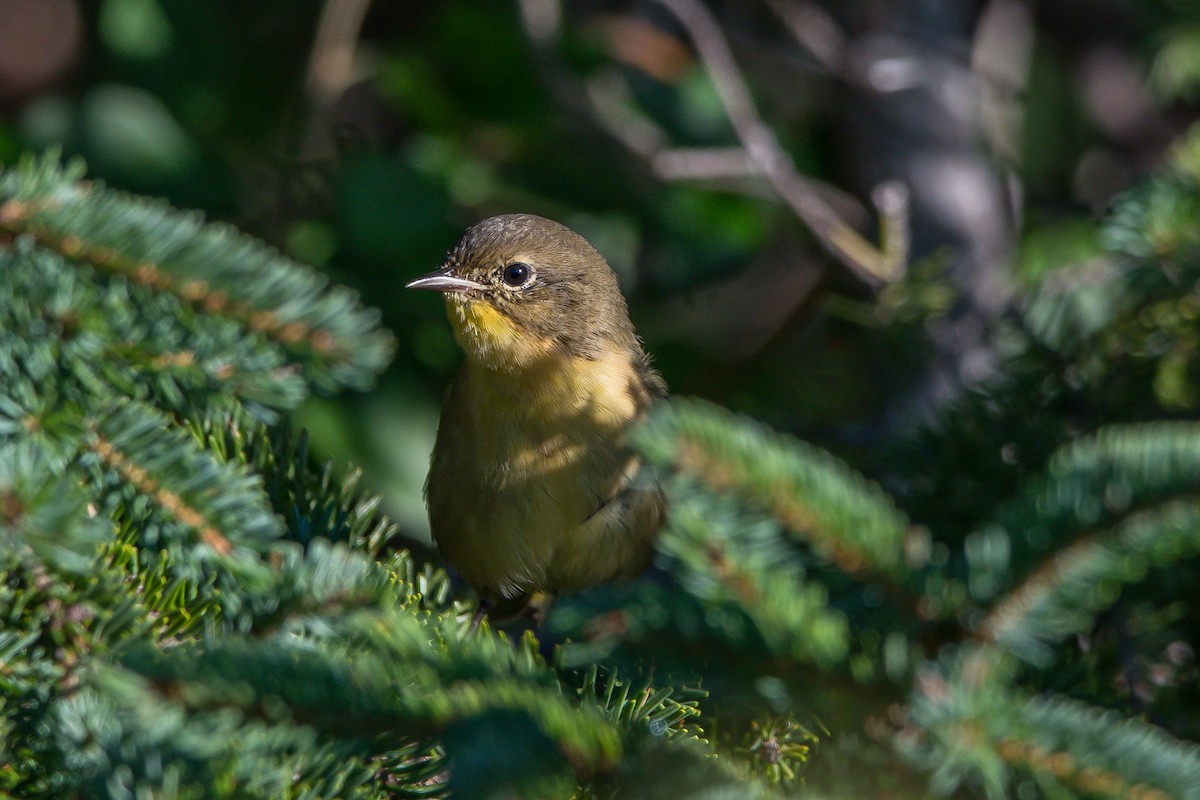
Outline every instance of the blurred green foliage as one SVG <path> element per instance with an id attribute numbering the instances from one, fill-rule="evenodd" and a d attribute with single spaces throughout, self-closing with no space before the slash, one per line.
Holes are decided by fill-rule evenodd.
<path id="1" fill-rule="evenodd" d="M 906 727 L 909 719 L 859 720 L 861 706 L 889 709 L 920 660 L 951 639 L 944 626 L 979 624 L 985 603 L 1041 555 L 1021 550 L 1053 505 L 1036 488 L 1066 502 L 1056 546 L 1079 528 L 1075 515 L 1121 505 L 1119 487 L 1071 484 L 1087 471 L 1060 448 L 1108 424 L 1193 418 L 1200 403 L 1200 301 L 1195 276 L 1200 136 L 1182 134 L 1197 118 L 1200 12 L 1189 2 L 1040 2 L 1030 18 L 1032 54 L 1021 85 L 997 85 L 980 73 L 965 105 L 991 94 L 1019 100 L 1018 146 L 1010 161 L 981 134 L 978 149 L 1013 190 L 1010 250 L 993 266 L 1018 288 L 992 333 L 1004 372 L 918 431 L 895 429 L 896 406 L 932 360 L 931 333 L 962 299 L 946 281 L 957 255 L 942 241 L 922 240 L 906 278 L 874 294 L 830 262 L 789 210 L 758 182 L 664 181 L 555 86 L 565 76 L 583 84 L 616 68 L 635 102 L 676 144 L 719 148 L 736 143 L 711 81 L 660 15 L 637 3 L 570 3 L 553 65 L 521 26 L 520 5 L 468 0 L 370 5 L 355 46 L 355 69 L 331 97 L 312 91 L 314 35 L 330 2 L 191 3 L 183 0 L 65 0 L 83 23 L 73 61 L 33 90 L 10 95 L 0 79 L 0 164 L 14 164 L 21 153 L 58 146 L 87 160 L 90 176 L 228 221 L 359 291 L 400 342 L 395 361 L 369 393 L 311 397 L 293 415 L 318 457 L 333 456 L 340 472 L 358 464 L 409 542 L 428 542 L 421 491 L 442 393 L 460 358 L 437 301 L 401 290 L 407 280 L 436 266 L 464 226 L 495 212 L 524 211 L 555 217 L 594 242 L 621 277 L 639 331 L 675 393 L 701 396 L 819 444 L 880 483 L 899 509 L 867 507 L 900 535 L 908 521 L 936 533 L 907 587 L 934 604 L 901 615 L 881 585 L 861 585 L 805 552 L 779 545 L 776 528 L 720 499 L 680 492 L 687 499 L 666 553 L 700 598 L 727 603 L 729 590 L 704 571 L 706 522 L 726 521 L 759 558 L 802 567 L 810 583 L 762 584 L 786 599 L 750 614 L 619 589 L 557 612 L 562 631 L 592 617 L 597 603 L 645 612 L 624 635 L 647 645 L 671 633 L 684 641 L 716 628 L 766 661 L 779 645 L 800 661 L 843 662 L 861 688 L 812 672 L 785 680 L 759 675 L 749 691 L 718 652 L 707 677 L 732 717 L 764 701 L 774 713 L 810 713 L 838 733 L 810 774 L 879 788 L 892 764 L 871 742 L 874 730 Z M 1028 662 L 993 667 L 1013 683 L 1145 717 L 1185 739 L 1198 736 L 1195 647 L 1200 570 L 1193 555 L 1125 586 L 1120 603 L 1109 603 L 1119 581 L 1063 600 L 1100 615 L 1092 627 L 1014 643 L 1063 668 L 1049 673 Z M 876 125 L 852 77 L 815 70 L 756 5 L 717 2 L 765 114 L 803 173 L 864 198 L 868 156 L 853 146 L 855 125 Z M 996 695 L 917 709 L 927 720 L 998 718 L 1028 723 L 1026 698 Z M 777 778 L 805 773 L 809 731 L 787 721 L 777 726 L 789 755 L 758 767 Z M 890 21 L 876 3 L 819 4 L 853 36 Z M 661 22 L 638 60 L 625 57 L 608 23 L 623 18 Z M 970 671 L 949 658 L 925 687 L 959 689 Z M 980 761 L 958 750 L 941 772 L 947 789 Z M 1071 705 L 1045 711 L 1050 722 L 1091 718 Z M 877 766 L 878 775 L 836 776 L 838 764 Z M 799 628 L 812 634 L 800 642 L 760 641 Z M 600 635 L 577 658 L 611 655 Z M 765 728 L 742 744 L 760 762 Z M 1182 175 L 1146 182 L 1165 162 Z M 1138 530 L 1122 530 L 1121 547 L 1138 548 Z M 489 733 L 450 727 L 451 740 Z M 816 688 L 801 702 L 793 691 L 804 680 Z M 170 587 L 165 566 L 145 579 Z M 478 774 L 456 773 L 467 793 Z M 187 607 L 174 596 L 155 608 Z M 871 619 L 849 634 L 846 620 Z M 1098 221 L 1124 196 L 1104 228 Z"/>
<path id="2" fill-rule="evenodd" d="M 0 119 L 0 163 L 12 163 L 21 148 L 36 150 L 57 144 L 86 158 L 92 175 L 132 191 L 164 196 L 177 205 L 201 208 L 273 243 L 299 259 L 325 267 L 381 308 L 402 346 L 394 367 L 371 395 L 341 399 L 336 407 L 318 398 L 299 414 L 319 451 L 362 465 L 412 537 L 424 537 L 424 514 L 417 499 L 441 391 L 459 358 L 436 301 L 402 292 L 406 280 L 435 266 L 466 224 L 493 212 L 520 210 L 550 215 L 578 229 L 608 256 L 632 295 L 638 320 L 655 320 L 668 300 L 700 284 L 730 276 L 786 221 L 770 204 L 683 186 L 659 187 L 617 147 L 557 109 L 541 78 L 513 8 L 493 3 L 452 2 L 425 4 L 419 13 L 373 7 L 359 44 L 375 68 L 363 91 L 367 109 L 351 108 L 344 119 L 323 118 L 303 92 L 305 63 L 322 3 L 205 4 L 152 0 L 103 0 L 84 9 L 89 42 L 66 79 L 23 101 Z M 729 134 L 703 73 L 693 69 L 678 93 L 656 90 L 668 107 L 674 129 L 693 141 L 716 142 Z M 661 366 L 679 388 L 702 390 L 712 366 L 687 343 L 686 316 L 668 333 L 643 324 Z M 336 125 L 334 148 L 310 152 L 304 141 L 319 125 Z M 576 61 L 595 63 L 602 55 L 596 40 L 572 41 Z"/>

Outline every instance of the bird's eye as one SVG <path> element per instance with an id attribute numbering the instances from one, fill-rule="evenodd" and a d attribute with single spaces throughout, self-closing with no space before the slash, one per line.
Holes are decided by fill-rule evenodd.
<path id="1" fill-rule="evenodd" d="M 515 262 L 506 266 L 503 271 L 502 276 L 503 281 L 508 285 L 512 287 L 521 287 L 526 285 L 531 282 L 533 275 L 533 270 L 529 265 L 521 262 Z"/>

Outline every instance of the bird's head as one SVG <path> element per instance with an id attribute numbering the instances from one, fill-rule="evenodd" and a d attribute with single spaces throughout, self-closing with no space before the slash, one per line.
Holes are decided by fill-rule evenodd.
<path id="1" fill-rule="evenodd" d="M 515 371 L 558 355 L 597 359 L 612 348 L 638 346 L 615 275 L 601 255 L 582 237 L 559 223 L 534 215 L 516 214 L 491 217 L 469 228 L 448 254 L 442 267 L 407 284 L 407 288 L 443 291 L 455 337 L 468 356 L 493 369 Z"/>

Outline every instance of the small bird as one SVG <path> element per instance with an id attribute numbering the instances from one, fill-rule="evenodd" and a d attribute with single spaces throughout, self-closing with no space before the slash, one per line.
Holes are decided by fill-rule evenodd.
<path id="1" fill-rule="evenodd" d="M 447 255 L 442 268 L 410 282 L 406 288 L 443 291 L 454 336 L 466 356 L 445 398 L 425 491 L 433 538 L 444 557 L 482 597 L 478 618 L 489 609 L 495 618 L 525 610 L 532 597 L 557 595 L 636 575 L 650 563 L 654 536 L 666 516 L 664 496 L 627 443 L 627 432 L 667 390 L 664 381 L 651 366 L 632 325 L 616 277 L 604 258 L 581 236 L 559 223 L 534 215 L 516 214 L 491 217 L 469 228 Z"/>

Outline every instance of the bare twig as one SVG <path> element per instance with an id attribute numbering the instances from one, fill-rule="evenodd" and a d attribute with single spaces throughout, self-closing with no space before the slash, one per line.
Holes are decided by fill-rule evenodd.
<path id="1" fill-rule="evenodd" d="M 829 252 L 868 285 L 876 286 L 900 276 L 907 260 L 908 195 L 899 184 L 888 184 L 875 192 L 882 232 L 880 248 L 864 239 L 845 218 L 862 216 L 861 207 L 850 195 L 799 174 L 772 131 L 761 118 L 718 23 L 699 0 L 659 0 L 683 25 L 699 58 L 709 74 L 741 146 L 725 148 L 676 148 L 671 146 L 667 132 L 651 118 L 639 112 L 624 80 L 616 70 L 602 72 L 585 82 L 581 90 L 550 57 L 554 42 L 561 34 L 562 20 L 560 0 L 519 0 L 520 17 L 537 55 L 546 62 L 545 76 L 556 96 L 571 108 L 580 107 L 629 150 L 644 158 L 657 178 L 666 181 L 689 180 L 739 181 L 738 192 L 760 194 L 746 179 L 766 180 L 772 191 L 790 207 Z M 812 16 L 820 10 L 802 3 L 780 3 L 780 14 L 789 13 L 794 24 L 808 20 L 821 29 L 834 24 L 830 18 Z M 827 61 L 844 56 L 845 38 L 834 26 L 836 52 L 827 48 L 813 56 Z M 810 35 L 802 44 L 810 49 L 815 46 Z"/>
<path id="2" fill-rule="evenodd" d="M 872 202 L 880 216 L 880 250 L 884 253 L 896 254 L 897 259 L 891 264 L 895 271 L 884 277 L 889 280 L 899 278 L 910 248 L 910 226 L 911 198 L 909 187 L 900 180 L 891 180 L 878 185 L 872 192 Z"/>
<path id="3" fill-rule="evenodd" d="M 324 106 L 338 97 L 351 80 L 356 46 L 364 19 L 371 0 L 327 0 L 322 9 L 309 58 L 305 84 L 307 92 L 315 105 Z"/>
<path id="4" fill-rule="evenodd" d="M 694 147 L 671 147 L 665 130 L 651 118 L 639 112 L 626 81 L 617 69 L 602 70 L 584 84 L 588 111 L 599 124 L 626 147 L 646 161 L 657 178 L 664 181 L 711 181 L 743 194 L 755 196 L 772 196 L 771 189 L 761 184 L 766 175 L 760 164 L 751 159 L 744 146 L 710 148 Z M 854 196 L 831 185 L 811 180 L 810 185 L 844 219 L 851 219 L 857 224 L 866 220 L 867 212 Z"/>
<path id="5" fill-rule="evenodd" d="M 519 0 L 518 7 L 526 32 L 536 42 L 543 45 L 559 36 L 562 22 L 562 8 L 559 0 Z"/>
<path id="6" fill-rule="evenodd" d="M 907 256 L 907 235 L 895 236 L 893 232 L 906 228 L 907 202 L 892 203 L 893 217 L 883 223 L 885 230 L 893 233 L 892 241 L 883 241 L 879 249 L 868 242 L 840 218 L 820 196 L 814 183 L 800 175 L 772 132 L 759 115 L 719 25 L 705 6 L 697 0 L 656 0 L 675 16 L 687 31 L 699 58 L 706 68 L 733 128 L 751 160 L 758 166 L 777 193 L 835 257 L 865 282 L 874 286 L 897 277 L 902 272 Z M 886 195 L 897 195 L 889 190 Z"/>
<path id="7" fill-rule="evenodd" d="M 631 151 L 645 159 L 650 160 L 667 145 L 667 133 L 654 121 L 637 110 L 626 83 L 616 69 L 603 71 L 588 80 L 584 87 L 589 111 L 603 127 Z"/>
<path id="8" fill-rule="evenodd" d="M 787 27 L 796 41 L 828 72 L 839 75 L 843 73 L 848 42 L 845 34 L 831 15 L 815 3 L 808 0 L 766 0 L 766 4 Z"/>
<path id="9" fill-rule="evenodd" d="M 721 148 L 677 148 L 663 149 L 653 155 L 652 163 L 655 173 L 665 180 L 692 179 L 721 179 L 751 177 L 762 177 L 762 171 L 742 147 L 725 147 Z"/>
<path id="10" fill-rule="evenodd" d="M 970 59 L 972 74 L 984 90 L 980 94 L 980 128 L 997 154 L 1009 165 L 1019 165 L 1024 112 L 1023 96 L 1028 82 L 1033 54 L 1034 34 L 1033 10 L 1021 0 L 992 0 L 985 5 L 976 28 Z"/>

